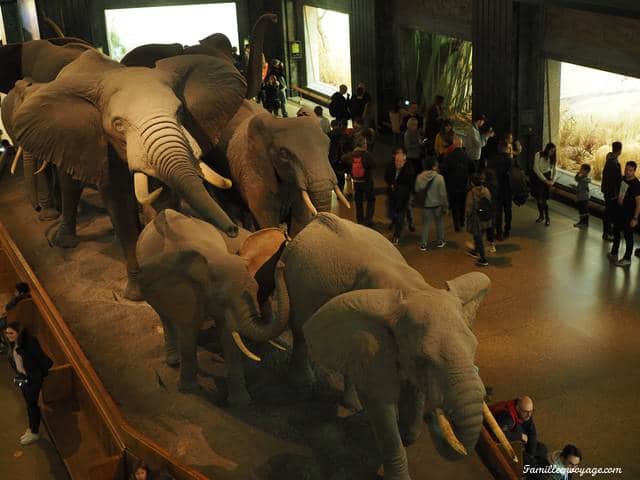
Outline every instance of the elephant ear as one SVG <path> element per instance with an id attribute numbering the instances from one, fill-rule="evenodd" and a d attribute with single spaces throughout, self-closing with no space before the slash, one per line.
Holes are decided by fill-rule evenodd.
<path id="1" fill-rule="evenodd" d="M 303 326 L 304 335 L 312 359 L 319 364 L 348 376 L 360 391 L 391 402 L 398 397 L 401 381 L 397 365 L 398 356 L 397 345 L 393 333 L 393 327 L 402 315 L 404 299 L 398 290 L 384 289 L 356 290 L 335 297 L 320 308 Z"/>
<path id="2" fill-rule="evenodd" d="M 465 318 L 468 325 L 471 329 L 479 307 L 482 301 L 488 293 L 491 282 L 488 276 L 479 272 L 472 272 L 455 278 L 446 282 L 449 291 L 459 298 L 462 304 Z"/>
<path id="3" fill-rule="evenodd" d="M 198 133 L 204 133 L 213 143 L 217 143 L 220 133 L 239 109 L 243 101 L 246 90 L 246 84 L 244 78 L 232 64 L 222 59 L 201 55 L 183 55 L 157 61 L 156 68 L 171 73 L 174 77 L 174 89 L 183 100 L 185 107 L 194 123 L 194 127 L 200 131 L 193 136 L 199 137 Z"/>
<path id="4" fill-rule="evenodd" d="M 106 172 L 108 142 L 101 123 L 101 113 L 79 86 L 69 88 L 69 82 L 56 80 L 48 84 L 30 87 L 31 91 L 27 91 L 23 102 L 14 113 L 13 120 L 14 133 L 17 143 L 36 157 L 53 164 L 76 179 L 86 183 L 99 184 Z"/>
<path id="5" fill-rule="evenodd" d="M 207 292 L 211 292 L 211 279 L 208 264 L 204 256 L 193 250 L 164 252 L 141 262 L 138 278 L 141 290 L 145 299 L 160 315 L 171 318 L 170 312 L 180 311 L 184 317 L 197 321 L 202 319 L 206 316 L 207 306 Z"/>
<path id="6" fill-rule="evenodd" d="M 286 241 L 286 237 L 282 230 L 275 228 L 266 228 L 252 234 L 247 237 L 239 251 L 238 255 L 248 260 L 248 268 L 251 276 L 255 276 L 256 272 L 266 264 L 275 254 L 279 252 Z"/>

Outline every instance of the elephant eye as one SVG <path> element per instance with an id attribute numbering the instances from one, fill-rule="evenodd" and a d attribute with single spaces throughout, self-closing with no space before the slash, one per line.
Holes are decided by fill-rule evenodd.
<path id="1" fill-rule="evenodd" d="M 291 156 L 289 151 L 285 148 L 280 148 L 279 153 L 280 158 L 285 161 L 287 161 L 289 160 Z"/>
<path id="2" fill-rule="evenodd" d="M 126 128 L 124 120 L 121 118 L 115 118 L 112 124 L 115 131 L 119 133 L 123 133 L 124 132 Z"/>

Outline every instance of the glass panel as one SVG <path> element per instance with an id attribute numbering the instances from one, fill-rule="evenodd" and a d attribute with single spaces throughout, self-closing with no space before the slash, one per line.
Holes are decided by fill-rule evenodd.
<path id="1" fill-rule="evenodd" d="M 613 141 L 621 141 L 623 145 L 623 152 L 620 158 L 622 165 L 627 160 L 637 160 L 640 156 L 640 139 L 638 135 L 640 128 L 640 79 L 634 78 L 563 62 L 550 68 L 549 83 L 553 89 L 553 85 L 558 83 L 553 77 L 559 75 L 559 110 L 554 114 L 555 95 L 551 94 L 549 108 L 552 114 L 546 118 L 548 123 L 551 119 L 551 138 L 558 143 L 558 166 L 565 174 L 558 181 L 573 184 L 573 177 L 583 163 L 588 163 L 591 167 L 591 175 L 594 183 L 600 183 L 605 160 Z M 599 196 L 599 188 L 593 188 L 591 193 Z M 554 115 L 559 118 L 554 122 Z"/>
<path id="2" fill-rule="evenodd" d="M 351 86 L 350 42 L 349 15 L 338 12 L 305 5 L 304 10 L 305 40 L 305 49 L 307 73 L 307 87 L 311 89 L 330 96 L 343 84 Z"/>
<path id="3" fill-rule="evenodd" d="M 195 45 L 200 40 L 216 32 L 225 33 L 233 46 L 238 47 L 238 26 L 235 2 L 224 3 L 158 7 L 133 8 L 105 10 L 105 14 L 109 49 L 112 58 L 119 60 L 129 51 L 138 46 L 151 43 L 181 43 L 185 45 Z"/>

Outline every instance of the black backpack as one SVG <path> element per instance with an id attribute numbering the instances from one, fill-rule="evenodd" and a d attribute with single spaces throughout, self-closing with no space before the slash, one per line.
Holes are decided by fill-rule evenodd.
<path id="1" fill-rule="evenodd" d="M 493 208 L 491 202 L 487 197 L 481 196 L 476 203 L 475 213 L 481 222 L 487 222 L 492 220 L 493 216 Z"/>
<path id="2" fill-rule="evenodd" d="M 335 118 L 340 114 L 342 113 L 338 105 L 339 99 L 335 96 L 340 94 L 336 93 L 331 98 L 331 100 L 329 106 L 329 111 L 331 116 Z"/>

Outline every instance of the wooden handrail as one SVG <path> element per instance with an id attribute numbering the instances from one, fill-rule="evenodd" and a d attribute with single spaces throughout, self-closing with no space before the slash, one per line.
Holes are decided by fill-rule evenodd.
<path id="1" fill-rule="evenodd" d="M 151 464 L 158 464 L 166 467 L 177 480 L 205 480 L 209 478 L 192 468 L 182 464 L 174 458 L 166 451 L 134 428 L 126 421 L 89 361 L 55 305 L 11 237 L 4 224 L 0 221 L 0 246 L 15 271 L 17 277 L 29 284 L 33 302 L 54 338 L 66 361 L 70 365 L 107 428 L 114 444 L 121 455 L 128 453 Z"/>

